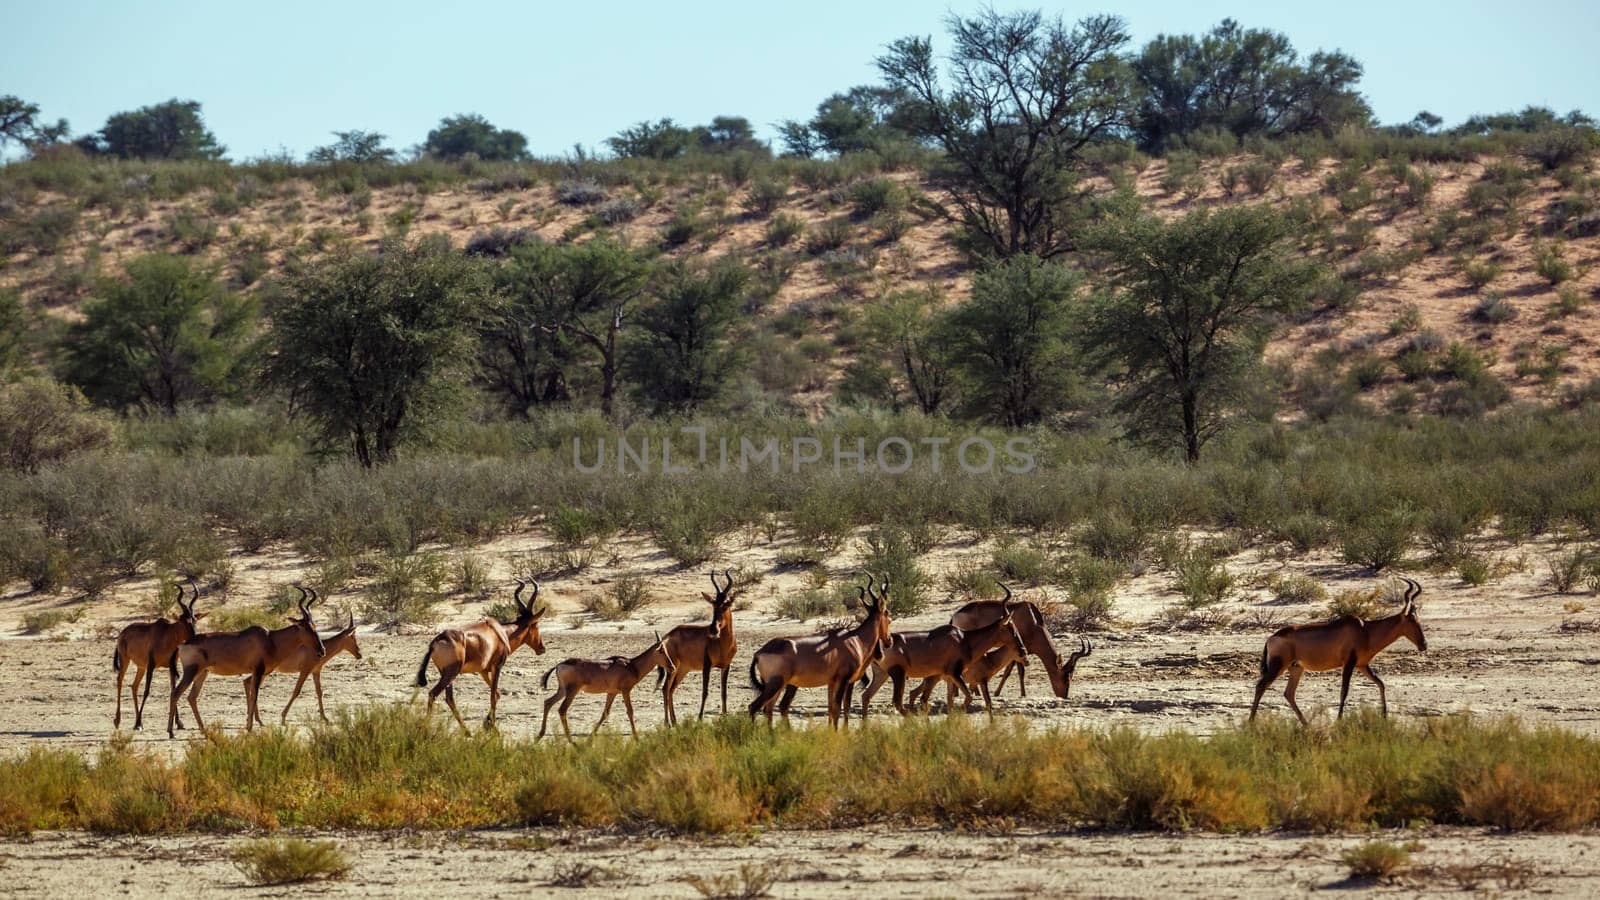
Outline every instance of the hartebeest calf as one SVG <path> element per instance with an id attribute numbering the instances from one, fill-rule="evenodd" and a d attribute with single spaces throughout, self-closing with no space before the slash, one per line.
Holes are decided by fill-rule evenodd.
<path id="1" fill-rule="evenodd" d="M 277 668 L 303 648 L 309 648 L 319 658 L 325 654 L 325 648 L 315 628 L 309 606 L 309 595 L 304 588 L 298 588 L 302 594 L 298 606 L 301 615 L 290 619 L 290 626 L 269 631 L 259 626 L 252 626 L 238 632 L 200 634 L 178 648 L 177 656 L 184 673 L 170 696 L 168 729 L 169 737 L 173 737 L 173 723 L 177 716 L 178 698 L 188 689 L 188 701 L 198 726 L 204 728 L 198 705 L 198 697 L 208 674 L 253 676 L 245 683 L 247 713 L 246 730 L 253 730 L 256 719 L 260 683 L 267 672 Z"/>
<path id="2" fill-rule="evenodd" d="M 163 666 L 169 670 L 169 688 L 175 687 L 179 677 L 176 658 L 177 648 L 196 634 L 198 621 L 205 614 L 196 614 L 193 606 L 200 593 L 190 578 L 189 583 L 193 595 L 185 606 L 183 586 L 176 584 L 178 612 L 172 621 L 163 618 L 156 621 L 130 624 L 119 634 L 113 660 L 117 678 L 114 728 L 119 728 L 121 719 L 122 688 L 127 670 L 131 666 L 136 671 L 130 687 L 130 698 L 136 714 L 134 729 L 142 729 L 142 712 L 147 703 L 156 666 Z M 144 677 L 144 692 L 141 700 L 138 687 L 140 677 Z M 177 728 L 184 728 L 180 718 L 177 722 Z"/>
<path id="3" fill-rule="evenodd" d="M 669 680 L 675 675 L 675 664 L 663 638 L 657 632 L 655 643 L 635 657 L 615 656 L 602 660 L 569 658 L 548 670 L 541 679 L 541 688 L 547 688 L 552 675 L 557 676 L 556 692 L 545 701 L 543 717 L 537 739 L 544 737 L 550 709 L 559 702 L 558 714 L 566 737 L 572 739 L 567 713 L 577 693 L 602 693 L 606 695 L 604 709 L 591 734 L 597 733 L 606 720 L 616 697 L 620 694 L 623 700 L 631 733 L 638 737 L 630 692 L 644 676 L 658 667 L 664 670 Z"/>
<path id="4" fill-rule="evenodd" d="M 828 722 L 837 728 L 842 715 L 847 719 L 851 693 L 855 684 L 875 658 L 880 657 L 890 637 L 890 616 L 887 608 L 888 582 L 884 582 L 881 596 L 874 591 L 870 577 L 867 589 L 861 592 L 867 614 L 855 628 L 802 637 L 772 639 L 756 652 L 749 667 L 750 679 L 759 694 L 749 707 L 751 718 L 764 711 L 770 725 L 774 704 L 785 718 L 798 688 L 827 687 Z"/>
<path id="5" fill-rule="evenodd" d="M 863 693 L 862 718 L 868 717 L 871 700 L 886 681 L 893 681 L 893 704 L 900 713 L 908 714 L 904 702 L 904 691 L 907 678 L 933 678 L 948 681 L 952 691 L 961 690 L 968 705 L 972 702 L 972 692 L 964 678 L 968 666 L 1007 639 L 1007 631 L 1018 645 L 1022 642 L 1012 625 L 1014 610 L 1009 608 L 991 625 L 967 631 L 952 625 L 945 625 L 926 631 L 893 633 L 879 661 L 872 664 L 873 678 Z M 986 708 L 991 710 L 986 683 L 984 689 Z"/>
<path id="6" fill-rule="evenodd" d="M 1418 582 L 1402 577 L 1407 586 L 1402 609 L 1398 614 L 1369 621 L 1348 614 L 1324 623 L 1283 627 L 1268 638 L 1263 651 L 1250 719 L 1254 719 L 1264 691 L 1284 672 L 1289 672 L 1284 695 L 1303 725 L 1307 721 L 1295 700 L 1295 691 L 1304 672 L 1342 669 L 1339 718 L 1344 712 L 1352 674 L 1359 670 L 1379 688 L 1381 713 L 1387 717 L 1385 685 L 1371 669 L 1371 661 L 1375 655 L 1403 636 L 1425 653 L 1428 646 L 1414 604 L 1422 590 Z"/>
<path id="7" fill-rule="evenodd" d="M 352 612 L 347 627 L 332 635 L 322 638 L 325 652 L 320 658 L 312 647 L 301 647 L 278 668 L 282 671 L 298 673 L 298 678 L 291 695 L 280 716 L 280 724 L 286 724 L 289 711 L 301 692 L 308 677 L 313 680 L 318 705 L 319 715 L 324 722 L 328 721 L 324 706 L 324 697 L 320 677 L 323 667 L 340 653 L 347 652 L 357 660 L 363 659 L 355 632 L 355 624 Z M 258 724 L 264 724 L 259 719 L 259 704 L 256 711 Z"/>
<path id="8" fill-rule="evenodd" d="M 537 581 L 532 582 L 533 594 L 526 605 L 519 597 L 527 584 L 518 580 L 513 598 L 518 616 L 511 622 L 501 622 L 491 618 L 464 628 L 446 630 L 435 636 L 429 644 L 418 670 L 415 683 L 419 687 L 427 686 L 427 668 L 431 661 L 441 673 L 439 683 L 429 692 L 428 711 L 430 715 L 436 698 L 442 693 L 450 710 L 463 731 L 468 730 L 454 702 L 453 681 L 461 674 L 479 674 L 490 689 L 490 710 L 484 724 L 492 728 L 496 720 L 500 675 L 506 660 L 519 647 L 530 646 L 538 656 L 546 652 L 539 629 L 539 622 L 547 610 L 536 610 L 539 587 Z"/>
<path id="9" fill-rule="evenodd" d="M 703 675 L 699 718 L 703 719 L 709 691 L 709 681 L 712 669 L 721 669 L 721 702 L 723 715 L 727 714 L 727 682 L 737 648 L 732 617 L 734 584 L 730 571 L 724 571 L 726 585 L 719 585 L 714 572 L 710 576 L 716 596 L 701 593 L 702 597 L 712 605 L 711 621 L 705 624 L 687 624 L 676 626 L 667 633 L 665 640 L 668 653 L 677 664 L 670 676 L 663 668 L 661 687 L 667 724 L 677 724 L 674 702 L 675 691 L 697 663 Z"/>

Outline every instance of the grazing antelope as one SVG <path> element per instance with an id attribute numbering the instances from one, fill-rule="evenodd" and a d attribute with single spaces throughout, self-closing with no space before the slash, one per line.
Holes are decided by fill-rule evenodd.
<path id="1" fill-rule="evenodd" d="M 636 739 L 637 732 L 630 692 L 644 676 L 657 667 L 664 669 L 668 680 L 675 676 L 676 668 L 665 641 L 657 631 L 655 643 L 642 653 L 633 657 L 615 656 L 602 660 L 569 658 L 548 670 L 541 679 L 541 687 L 546 689 L 552 673 L 557 677 L 556 692 L 545 701 L 543 718 L 537 740 L 544 736 L 551 708 L 559 701 L 558 715 L 567 738 L 572 739 L 567 713 L 577 693 L 604 693 L 606 697 L 603 712 L 590 735 L 596 734 L 606 720 L 616 697 L 621 694 L 629 722 L 630 731 Z"/>
<path id="2" fill-rule="evenodd" d="M 987 626 L 967 631 L 949 624 L 927 631 L 894 633 L 880 660 L 872 664 L 873 678 L 863 692 L 862 719 L 868 716 L 871 700 L 886 681 L 893 681 L 893 704 L 905 716 L 904 693 L 906 679 L 912 677 L 941 679 L 950 683 L 952 700 L 956 689 L 963 693 L 967 704 L 972 703 L 972 692 L 964 678 L 968 666 L 1010 637 L 1018 646 L 1022 643 L 1011 622 L 1016 610 L 1007 608 L 998 619 Z M 983 689 L 987 709 L 991 710 L 986 682 Z"/>
<path id="3" fill-rule="evenodd" d="M 325 713 L 323 692 L 320 679 L 320 674 L 324 666 L 342 652 L 347 652 L 357 660 L 363 658 L 355 633 L 355 625 L 352 612 L 347 628 L 322 639 L 326 654 L 318 657 L 312 647 L 301 647 L 278 668 L 284 672 L 298 672 L 298 679 L 280 718 L 280 724 L 286 724 L 289 711 L 301 692 L 308 676 L 313 680 L 320 717 L 324 722 L 328 721 Z M 259 718 L 259 704 L 256 710 L 256 722 L 265 726 Z"/>
<path id="4" fill-rule="evenodd" d="M 880 658 L 890 637 L 890 618 L 887 607 L 888 581 L 883 582 L 881 595 L 874 593 L 874 583 L 869 575 L 867 589 L 858 588 L 867 612 L 855 628 L 796 638 L 776 638 L 766 643 L 753 657 L 749 669 L 750 679 L 759 694 L 748 708 L 751 718 L 764 711 L 770 725 L 774 704 L 787 719 L 789 706 L 799 688 L 824 687 L 828 688 L 828 720 L 837 728 L 842 713 L 847 723 L 851 693 L 855 683 L 876 658 Z"/>
<path id="5" fill-rule="evenodd" d="M 966 630 L 981 627 L 997 620 L 1005 609 L 1019 607 L 1013 617 L 1013 622 L 1028 652 L 1041 660 L 1056 696 L 1062 699 L 1069 698 L 1071 680 L 1077 661 L 1091 652 L 1093 648 L 1081 642 L 1080 651 L 1065 657 L 1054 645 L 1045 626 L 1042 614 L 1032 602 L 1012 604 L 1010 588 L 1000 585 L 1006 594 L 1001 600 L 968 602 L 951 617 L 951 624 Z M 1014 668 L 1018 673 L 1020 694 L 1025 697 L 1026 658 L 1015 661 Z M 1001 675 L 1001 680 L 995 691 L 996 696 L 1001 692 L 1014 667 L 1008 666 Z M 926 683 L 918 688 L 919 692 L 932 688 Z"/>
<path id="6" fill-rule="evenodd" d="M 465 628 L 445 630 L 435 636 L 429 644 L 418 670 L 415 683 L 419 687 L 427 687 L 427 667 L 431 661 L 440 671 L 440 682 L 429 692 L 428 711 L 430 715 L 437 696 L 443 693 L 447 704 L 463 731 L 468 730 L 454 702 L 453 681 L 461 674 L 479 674 L 490 689 L 490 710 L 484 724 L 493 727 L 496 720 L 500 674 L 507 659 L 518 647 L 531 646 L 536 654 L 543 654 L 545 650 L 538 623 L 547 610 L 536 610 L 539 584 L 532 581 L 533 592 L 528 604 L 519 598 L 527 585 L 519 580 L 513 597 L 518 615 L 513 622 L 501 622 L 491 618 Z"/>
<path id="7" fill-rule="evenodd" d="M 670 676 L 665 668 L 661 669 L 661 686 L 667 724 L 677 724 L 674 702 L 675 691 L 691 670 L 691 666 L 698 661 L 703 679 L 699 718 L 703 719 L 708 696 L 711 670 L 721 668 L 721 690 L 722 714 L 727 714 L 727 682 L 737 647 L 733 626 L 732 571 L 725 570 L 726 585 L 719 585 L 714 572 L 710 576 L 716 595 L 700 594 L 712 606 L 711 621 L 706 624 L 687 624 L 674 627 L 665 637 L 668 654 L 678 663 Z"/>
<path id="8" fill-rule="evenodd" d="M 1402 610 L 1397 614 L 1369 621 L 1348 614 L 1324 623 L 1283 627 L 1268 638 L 1263 651 L 1250 719 L 1254 721 L 1263 693 L 1286 670 L 1288 677 L 1284 695 L 1303 725 L 1307 721 L 1295 700 L 1296 690 L 1303 672 L 1342 669 L 1339 717 L 1343 714 L 1353 672 L 1359 671 L 1379 688 L 1381 713 L 1387 717 L 1385 685 L 1372 670 L 1370 664 L 1375 655 L 1403 636 L 1419 650 L 1426 653 L 1427 643 L 1417 616 L 1415 602 L 1422 590 L 1418 582 L 1402 577 L 1407 586 Z"/>
<path id="9" fill-rule="evenodd" d="M 1001 683 L 994 691 L 994 696 L 998 696 L 1011 666 L 1024 658 L 1027 651 L 1023 641 L 1019 638 L 1012 640 L 1009 632 L 1008 638 L 997 647 L 968 665 L 964 678 L 969 688 L 976 685 L 981 686 L 988 704 L 989 691 L 987 683 L 997 673 L 1001 674 Z M 1072 653 L 1065 663 L 1058 666 L 1056 670 L 1065 672 L 1065 684 L 1070 687 L 1070 677 L 1078 661 L 1092 653 L 1092 645 L 1086 640 L 1080 638 L 1080 648 Z M 912 693 L 910 703 L 915 706 L 926 706 L 932 690 L 941 679 L 928 678 Z M 954 686 L 947 683 L 948 692 L 947 705 L 954 705 Z M 1017 617 L 1013 616 L 1013 626 L 1017 624 Z"/>
<path id="10" fill-rule="evenodd" d="M 260 684 L 266 673 L 279 667 L 303 648 L 310 650 L 319 658 L 325 654 L 325 647 L 315 628 L 309 606 L 309 595 L 305 589 L 296 587 L 302 593 L 298 606 L 301 616 L 292 618 L 290 626 L 269 631 L 259 626 L 252 626 L 238 632 L 199 634 L 179 647 L 176 655 L 183 668 L 183 677 L 173 689 L 169 703 L 168 734 L 173 737 L 173 721 L 177 718 L 178 698 L 188 689 L 188 701 L 198 726 L 204 728 L 197 700 L 208 674 L 253 676 L 245 683 L 247 714 L 246 730 L 253 730 L 256 719 Z"/>
<path id="11" fill-rule="evenodd" d="M 156 666 L 165 666 L 169 672 L 169 687 L 175 687 L 179 677 L 176 656 L 178 647 L 195 636 L 197 623 L 204 614 L 196 614 L 193 607 L 199 593 L 191 578 L 188 582 L 193 594 L 186 606 L 182 584 L 177 585 L 179 611 L 175 619 L 130 624 L 119 634 L 112 665 L 117 674 L 115 728 L 119 728 L 121 719 L 122 688 L 127 670 L 131 666 L 136 670 L 130 689 L 130 698 L 136 714 L 134 729 L 142 729 L 142 712 L 147 703 Z M 142 700 L 137 687 L 142 676 L 145 684 Z M 176 726 L 184 728 L 180 718 Z"/>

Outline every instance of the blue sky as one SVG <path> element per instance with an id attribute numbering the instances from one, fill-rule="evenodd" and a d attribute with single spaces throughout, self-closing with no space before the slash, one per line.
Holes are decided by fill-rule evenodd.
<path id="1" fill-rule="evenodd" d="M 722 114 L 747 115 L 767 138 L 778 120 L 805 117 L 827 93 L 877 79 L 872 61 L 886 43 L 905 34 L 940 34 L 946 11 L 970 12 L 979 6 L 887 0 L 815 0 L 805 3 L 716 2 L 562 3 L 281 2 L 0 0 L 0 32 L 7 35 L 0 61 L 0 90 L 40 104 L 47 118 L 68 117 L 76 134 L 100 128 L 108 114 L 175 97 L 200 100 L 207 122 L 236 160 L 284 148 L 297 155 L 329 140 L 330 131 L 357 128 L 384 132 L 398 148 L 413 146 L 443 115 L 473 111 L 527 135 L 535 154 L 560 155 L 577 142 L 593 147 L 629 123 L 666 116 L 688 125 Z M 1341 48 L 1366 64 L 1363 89 L 1383 122 L 1404 121 L 1424 107 L 1454 123 L 1469 115 L 1537 104 L 1600 113 L 1600 7 L 1593 0 L 1429 3 L 1351 1 L 1308 4 L 1261 0 L 1041 5 L 1071 18 L 1103 10 L 1124 16 L 1138 44 L 1160 32 L 1198 32 L 1225 17 L 1286 32 L 1300 50 Z"/>

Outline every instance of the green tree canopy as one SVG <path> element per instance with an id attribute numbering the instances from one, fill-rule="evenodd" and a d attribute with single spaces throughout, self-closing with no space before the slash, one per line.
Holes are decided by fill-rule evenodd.
<path id="1" fill-rule="evenodd" d="M 1131 108 L 1131 78 L 1119 53 L 1129 38 L 1121 20 L 1113 16 L 1090 16 L 1069 27 L 1059 18 L 1047 20 L 1038 12 L 1003 14 L 990 10 L 971 18 L 952 17 L 948 86 L 943 88 L 931 38 L 910 37 L 895 41 L 877 63 L 891 89 L 910 97 L 915 107 L 906 117 L 918 124 L 919 134 L 942 146 L 945 162 L 938 171 L 958 209 L 972 244 L 986 255 L 1001 257 L 1027 253 L 1046 259 L 1071 248 L 1065 224 L 1079 195 L 1075 177 L 1087 145 L 1117 137 Z"/>
<path id="2" fill-rule="evenodd" d="M 1226 19 L 1204 35 L 1158 35 L 1131 60 L 1141 95 L 1135 122 L 1137 142 L 1148 152 L 1163 152 L 1181 144 L 1186 137 L 1203 130 L 1223 130 L 1241 138 L 1251 135 L 1277 136 L 1310 132 L 1329 134 L 1345 125 L 1367 125 L 1372 111 L 1356 88 L 1364 70 L 1358 62 L 1339 51 L 1317 51 L 1303 61 L 1286 35 L 1263 29 L 1244 29 L 1233 19 Z"/>
<path id="3" fill-rule="evenodd" d="M 79 143 L 87 149 L 122 158 L 187 160 L 221 158 L 225 149 L 204 125 L 200 102 L 173 100 L 110 116 L 101 131 Z"/>
<path id="4" fill-rule="evenodd" d="M 0 151 L 4 151 L 9 143 L 17 142 L 31 149 L 40 145 L 62 141 L 70 128 L 64 118 L 53 124 L 46 124 L 39 118 L 40 108 L 35 104 L 27 102 L 14 95 L 0 95 Z"/>
<path id="5" fill-rule="evenodd" d="M 250 362 L 249 346 L 256 315 L 254 302 L 225 291 L 212 270 L 183 257 L 154 253 L 128 262 L 122 277 L 102 280 L 83 308 L 84 318 L 69 329 L 65 350 L 67 377 L 95 401 L 113 407 L 146 405 L 170 414 L 182 403 L 211 400 L 236 392 Z"/>
<path id="6" fill-rule="evenodd" d="M 991 265 L 975 277 L 970 298 L 949 313 L 946 338 L 962 379 L 965 394 L 972 412 L 1010 427 L 1030 426 L 1062 407 L 1070 397 L 1076 380 L 1071 334 L 1071 303 L 1081 280 L 1072 270 L 1024 254 Z"/>
<path id="7" fill-rule="evenodd" d="M 694 411 L 718 399 L 743 362 L 743 355 L 728 341 L 729 332 L 739 317 L 750 276 L 747 269 L 730 261 L 703 267 L 686 261 L 672 264 L 661 277 L 654 301 L 643 308 L 638 315 L 638 336 L 628 345 L 628 369 L 640 395 L 653 403 L 658 411 Z"/>
<path id="8" fill-rule="evenodd" d="M 936 289 L 911 289 L 891 293 L 867 309 L 865 318 L 866 332 L 871 346 L 895 365 L 913 402 L 925 414 L 936 414 L 945 406 L 952 392 L 954 377 L 950 359 L 949 334 L 941 325 L 943 299 Z"/>
<path id="9" fill-rule="evenodd" d="M 1317 267 L 1297 254 L 1290 224 L 1268 206 L 1197 210 L 1171 222 L 1147 214 L 1103 225 L 1086 240 L 1085 248 L 1105 258 L 1112 286 L 1095 306 L 1089 344 L 1120 370 L 1125 386 L 1118 399 L 1137 437 L 1180 445 L 1188 461 L 1197 461 L 1203 444 L 1218 432 L 1238 408 L 1276 317 L 1306 301 L 1321 276 Z"/>
<path id="10" fill-rule="evenodd" d="M 287 391 L 296 405 L 319 422 L 330 441 L 347 442 L 358 460 L 366 467 L 391 460 L 409 424 L 472 375 L 474 343 L 485 306 L 486 286 L 477 265 L 451 250 L 446 242 L 424 241 L 412 246 L 390 240 L 375 255 L 350 250 L 308 267 L 289 283 L 287 300 L 274 316 L 273 345 L 266 369 L 269 381 Z"/>
<path id="11" fill-rule="evenodd" d="M 426 137 L 423 150 L 427 155 L 446 160 L 458 159 L 471 155 L 479 159 L 493 161 L 522 160 L 528 158 L 526 137 L 517 131 L 497 128 L 479 114 L 464 114 L 444 118 Z"/>
<path id="12" fill-rule="evenodd" d="M 393 162 L 396 152 L 384 144 L 388 136 L 381 133 L 357 130 L 334 132 L 337 141 L 329 145 L 313 149 L 308 156 L 310 161 L 320 163 L 345 162 L 365 163 L 382 162 Z"/>

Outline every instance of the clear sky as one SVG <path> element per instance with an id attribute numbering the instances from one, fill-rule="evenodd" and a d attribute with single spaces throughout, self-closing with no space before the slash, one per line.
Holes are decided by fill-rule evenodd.
<path id="1" fill-rule="evenodd" d="M 905 34 L 941 34 L 946 11 L 971 12 L 979 5 L 879 0 L 811 0 L 807 2 L 413 2 L 166 0 L 0 0 L 0 89 L 39 104 L 46 119 L 68 118 L 76 134 L 98 129 L 110 113 L 176 97 L 201 101 L 205 119 L 235 160 L 284 148 L 297 155 L 329 140 L 330 131 L 356 129 L 383 131 L 399 149 L 416 145 L 443 115 L 473 111 L 526 134 L 536 155 L 558 155 L 579 142 L 592 148 L 631 122 L 668 116 L 683 124 L 703 123 L 718 114 L 745 115 L 769 139 L 778 120 L 807 117 L 821 97 L 877 78 L 872 61 L 886 43 Z M 1228 0 L 1123 0 L 1083 5 L 1041 4 L 1070 18 L 1104 10 L 1124 16 L 1138 44 L 1160 32 L 1200 32 L 1225 17 L 1286 32 L 1303 53 L 1319 48 L 1341 48 L 1365 64 L 1364 90 L 1382 122 L 1402 122 L 1424 107 L 1454 123 L 1473 113 L 1502 111 L 1532 104 L 1600 113 L 1600 4 L 1593 0 L 1466 2 Z"/>

